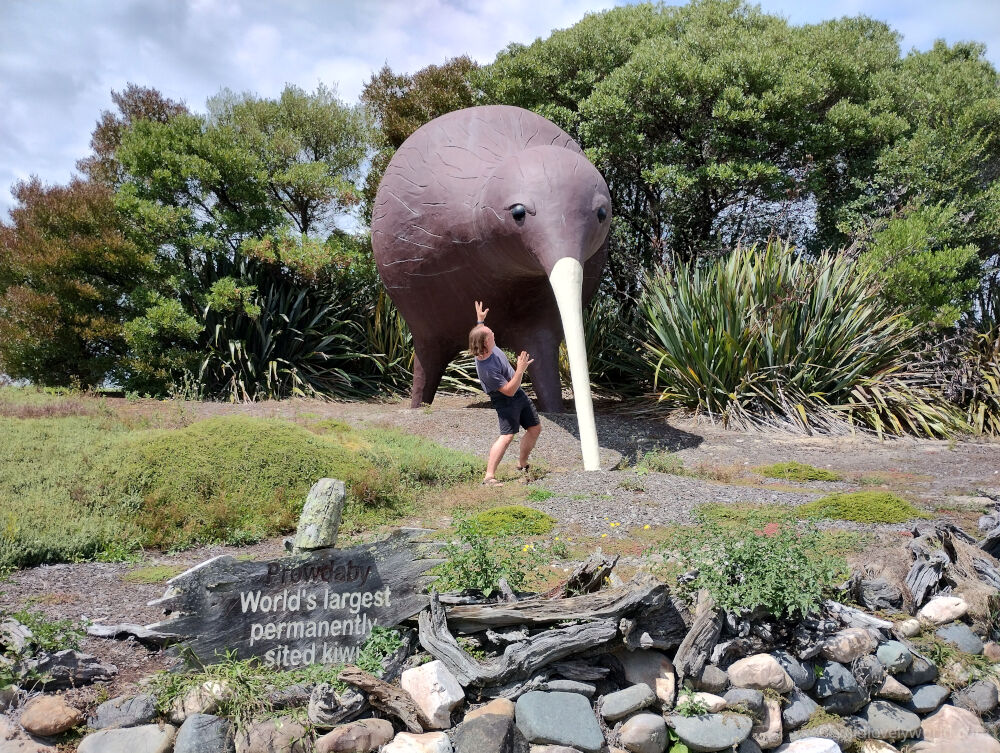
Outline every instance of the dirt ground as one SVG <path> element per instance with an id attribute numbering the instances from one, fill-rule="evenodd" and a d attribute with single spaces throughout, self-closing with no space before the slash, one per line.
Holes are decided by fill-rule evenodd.
<path id="1" fill-rule="evenodd" d="M 509 482 L 500 488 L 463 487 L 458 495 L 472 504 L 517 501 L 551 513 L 559 522 L 557 529 L 614 550 L 617 541 L 623 548 L 643 525 L 655 527 L 690 522 L 690 509 L 701 503 L 782 502 L 798 504 L 833 490 L 888 489 L 972 531 L 991 494 L 1000 500 L 1000 441 L 879 440 L 869 436 L 812 437 L 780 432 L 734 432 L 702 420 L 641 418 L 623 413 L 615 403 L 597 401 L 597 423 L 601 449 L 601 472 L 584 472 L 573 414 L 543 414 L 543 432 L 532 460 L 547 473 L 526 486 L 514 479 L 515 444 L 504 461 Z M 17 571 L 0 584 L 0 612 L 27 607 L 44 612 L 49 618 L 76 618 L 104 624 L 156 622 L 162 616 L 147 603 L 163 595 L 165 584 L 134 582 L 127 574 L 155 565 L 190 566 L 225 552 L 267 559 L 283 552 L 280 538 L 243 548 L 207 547 L 174 554 L 147 552 L 141 562 L 60 564 Z M 359 426 L 394 426 L 432 439 L 448 447 L 484 454 L 496 436 L 495 414 L 479 396 L 445 394 L 428 407 L 411 411 L 407 401 L 329 403 L 301 400 L 256 404 L 116 402 L 115 411 L 137 418 L 157 414 L 166 425 L 184 425 L 211 415 L 234 414 L 307 420 L 334 417 Z M 108 688 L 82 688 L 69 694 L 81 705 L 131 690 L 141 678 L 172 663 L 170 658 L 129 641 L 86 638 L 81 649 L 117 666 L 120 674 Z M 789 459 L 841 472 L 845 481 L 798 483 L 771 481 L 753 473 L 753 467 Z M 635 458 L 652 449 L 667 449 L 683 461 L 684 475 L 635 472 Z M 446 526 L 454 498 L 446 505 L 430 505 L 408 523 L 437 528 Z M 906 533 L 905 525 L 883 527 L 888 534 Z"/>

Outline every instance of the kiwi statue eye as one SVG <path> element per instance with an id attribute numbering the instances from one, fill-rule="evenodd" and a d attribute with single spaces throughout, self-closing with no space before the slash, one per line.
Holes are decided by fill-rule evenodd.
<path id="1" fill-rule="evenodd" d="M 599 223 L 603 223 L 607 216 L 607 211 L 604 207 L 600 207 L 597 211 L 597 216 Z"/>
<path id="2" fill-rule="evenodd" d="M 525 219 L 526 213 L 526 209 L 523 204 L 514 204 L 510 209 L 511 214 L 514 220 L 519 222 Z"/>

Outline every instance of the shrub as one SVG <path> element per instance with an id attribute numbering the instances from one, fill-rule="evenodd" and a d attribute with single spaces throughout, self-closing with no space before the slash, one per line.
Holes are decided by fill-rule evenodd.
<path id="1" fill-rule="evenodd" d="M 637 464 L 637 470 L 650 471 L 669 474 L 680 475 L 684 473 L 684 464 L 682 459 L 674 453 L 662 450 L 655 450 L 644 453 Z"/>
<path id="2" fill-rule="evenodd" d="M 557 521 L 549 515 L 529 507 L 518 505 L 496 507 L 476 514 L 470 519 L 475 523 L 482 535 L 495 537 L 500 536 L 523 536 L 543 535 L 549 533 Z M 549 490 L 532 490 L 544 492 Z M 550 491 L 547 496 L 553 496 Z"/>
<path id="3" fill-rule="evenodd" d="M 372 629 L 370 634 L 360 651 L 355 665 L 372 675 L 381 676 L 383 661 L 397 651 L 404 644 L 398 630 L 375 625 Z"/>
<path id="4" fill-rule="evenodd" d="M 842 558 L 827 554 L 822 544 L 821 534 L 812 524 L 798 522 L 791 514 L 748 514 L 746 526 L 725 526 L 696 512 L 697 528 L 677 554 L 685 568 L 698 571 L 694 579 L 682 585 L 682 589 L 692 595 L 702 588 L 706 589 L 722 609 L 738 612 L 763 608 L 777 617 L 805 616 L 818 608 L 826 590 L 843 575 L 846 566 Z"/>
<path id="5" fill-rule="evenodd" d="M 843 478 L 841 474 L 794 461 L 786 461 L 763 466 L 759 466 L 754 469 L 758 474 L 771 478 L 795 481 L 839 481 Z"/>
<path id="6" fill-rule="evenodd" d="M 790 422 L 803 427 L 824 428 L 850 421 L 881 432 L 945 435 L 967 428 L 958 410 L 902 373 L 912 356 L 912 335 L 884 301 L 876 282 L 858 271 L 847 257 L 824 254 L 809 262 L 788 245 L 770 243 L 763 249 L 740 247 L 723 260 L 704 266 L 682 264 L 646 281 L 642 305 L 651 332 L 646 355 L 660 403 L 668 407 L 679 407 L 719 417 L 725 425 L 761 425 Z"/>
<path id="7" fill-rule="evenodd" d="M 811 517 L 836 519 L 864 523 L 900 523 L 917 518 L 925 518 L 930 516 L 915 507 L 908 501 L 888 492 L 865 491 L 861 492 L 831 494 L 798 507 L 800 514 Z"/>

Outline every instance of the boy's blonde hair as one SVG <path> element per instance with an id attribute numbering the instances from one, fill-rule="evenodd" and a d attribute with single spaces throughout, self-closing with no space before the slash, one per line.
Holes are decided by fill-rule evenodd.
<path id="1" fill-rule="evenodd" d="M 469 332 L 469 351 L 473 357 L 480 357 L 488 355 L 486 344 L 488 334 L 488 330 L 485 325 L 477 325 Z"/>

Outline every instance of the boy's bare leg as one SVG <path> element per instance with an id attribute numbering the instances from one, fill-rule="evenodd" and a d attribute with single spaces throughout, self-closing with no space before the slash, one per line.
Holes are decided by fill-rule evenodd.
<path id="1" fill-rule="evenodd" d="M 486 474 L 484 480 L 495 479 L 495 473 L 506 451 L 514 437 L 514 433 L 513 434 L 501 435 L 493 444 L 489 452 Z"/>
<path id="2" fill-rule="evenodd" d="M 520 443 L 519 459 L 518 468 L 523 468 L 527 465 L 528 458 L 536 443 L 541 431 L 541 424 L 525 429 L 525 434 Z"/>

